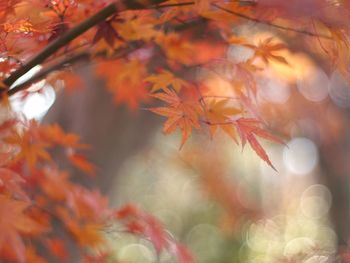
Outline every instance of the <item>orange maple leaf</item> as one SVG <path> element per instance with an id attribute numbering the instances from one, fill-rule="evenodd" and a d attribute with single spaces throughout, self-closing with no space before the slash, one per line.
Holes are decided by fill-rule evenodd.
<path id="1" fill-rule="evenodd" d="M 42 190 L 47 196 L 53 200 L 61 201 L 66 199 L 67 196 L 70 192 L 72 188 L 72 184 L 69 180 L 69 174 L 52 169 L 45 169 L 40 175 L 39 179 L 39 183 Z"/>
<path id="2" fill-rule="evenodd" d="M 157 38 L 156 37 L 156 42 L 162 49 L 166 55 L 169 60 L 173 62 L 175 61 L 187 65 L 191 65 L 193 62 L 193 54 L 196 52 L 194 46 L 190 44 L 190 42 L 183 38 L 178 34 L 174 33 L 170 33 L 168 34 L 159 34 Z"/>
<path id="3" fill-rule="evenodd" d="M 256 136 L 272 141 L 283 144 L 284 142 L 280 139 L 273 135 L 267 131 L 259 127 L 262 123 L 256 119 L 250 118 L 240 118 L 235 122 L 237 130 L 240 136 L 242 143 L 242 147 L 244 147 L 247 141 L 248 141 L 253 150 L 257 153 L 257 155 L 267 163 L 275 170 L 277 171 L 270 160 L 267 154 L 263 148 L 259 143 L 256 138 Z"/>
<path id="4" fill-rule="evenodd" d="M 164 249 L 168 247 L 170 239 L 167 233 L 161 223 L 154 217 L 144 212 L 132 204 L 128 204 L 123 207 L 115 212 L 115 219 L 123 220 L 128 232 L 135 234 L 142 235 L 146 238 L 150 240 L 154 246 L 159 255 Z"/>
<path id="5" fill-rule="evenodd" d="M 228 101 L 227 99 L 219 100 L 214 99 L 204 105 L 206 105 L 206 115 L 207 121 L 209 125 L 209 129 L 211 136 L 215 136 L 214 135 L 219 127 L 229 136 L 237 143 L 235 128 L 231 119 L 234 115 L 242 114 L 242 110 L 231 106 L 227 106 Z"/>
<path id="6" fill-rule="evenodd" d="M 69 207 L 73 212 L 77 218 L 84 220 L 96 221 L 97 222 L 102 219 L 106 218 L 110 213 L 108 206 L 108 201 L 99 191 L 95 190 L 94 191 L 85 189 L 81 187 L 75 186 L 69 193 L 67 199 L 67 203 Z"/>
<path id="7" fill-rule="evenodd" d="M 104 226 L 102 222 L 95 222 L 90 220 L 86 221 L 81 221 L 76 218 L 64 207 L 56 207 L 56 212 L 61 221 L 64 222 L 65 226 L 67 230 L 77 242 L 81 247 L 95 247 L 99 245 L 103 244 L 104 240 L 103 230 Z"/>
<path id="8" fill-rule="evenodd" d="M 22 134 L 14 133 L 5 138 L 4 142 L 8 144 L 18 146 L 20 149 L 18 153 L 15 157 L 14 161 L 17 161 L 23 159 L 27 162 L 30 167 L 33 167 L 39 160 L 43 160 L 50 161 L 51 159 L 50 154 L 45 150 L 50 146 L 48 143 L 42 142 L 35 140 L 33 140 L 33 136 L 29 132 L 25 132 Z"/>
<path id="9" fill-rule="evenodd" d="M 17 201 L 9 198 L 3 195 L 0 195 L 0 253 L 4 253 L 4 251 L 9 250 L 10 254 L 14 254 L 17 262 L 25 262 L 25 246 L 21 237 L 22 234 L 27 234 L 33 235 L 41 233 L 44 229 L 32 219 L 27 215 L 26 215 L 24 211 L 30 204 L 30 203 L 22 201 Z"/>
<path id="10" fill-rule="evenodd" d="M 49 250 L 53 255 L 61 260 L 63 261 L 61 262 L 66 262 L 68 258 L 68 253 L 67 251 L 64 243 L 63 240 L 55 238 L 51 239 L 46 240 L 46 245 Z"/>
<path id="11" fill-rule="evenodd" d="M 90 147 L 88 145 L 80 143 L 80 139 L 79 136 L 73 133 L 67 133 L 63 131 L 61 127 L 57 124 L 52 124 L 54 125 L 44 125 L 40 127 L 41 133 L 43 139 L 51 143 L 61 145 L 65 147 L 79 148 L 81 149 Z"/>
<path id="12" fill-rule="evenodd" d="M 68 158 L 73 165 L 82 171 L 89 175 L 94 176 L 96 173 L 96 167 L 91 163 L 87 160 L 85 156 L 80 154 L 73 153 L 68 155 Z"/>
<path id="13" fill-rule="evenodd" d="M 79 75 L 74 73 L 74 72 L 67 70 L 63 71 L 62 71 L 54 75 L 52 78 L 50 76 L 50 82 L 54 83 L 55 81 L 59 79 L 64 81 L 65 87 L 69 92 L 77 91 L 82 89 L 84 86 L 83 80 L 82 79 Z"/>
<path id="14" fill-rule="evenodd" d="M 66 226 L 81 247 L 95 247 L 104 243 L 103 229 L 103 225 L 94 223 L 80 223 L 73 220 L 69 220 L 71 221 L 66 222 Z"/>
<path id="15" fill-rule="evenodd" d="M 147 41 L 151 40 L 152 39 L 158 35 L 159 33 L 158 31 L 154 29 L 154 26 L 156 21 L 151 17 L 147 16 L 139 16 L 127 20 L 127 23 L 117 23 L 115 24 L 115 28 L 119 35 L 124 39 L 128 41 L 142 40 Z"/>
<path id="16" fill-rule="evenodd" d="M 163 92 L 150 95 L 169 104 L 169 107 L 160 107 L 150 108 L 149 110 L 157 114 L 164 116 L 168 118 L 163 126 L 163 131 L 165 134 L 169 134 L 173 132 L 178 128 L 181 130 L 182 138 L 180 150 L 184 144 L 192 133 L 192 129 L 195 128 L 200 129 L 199 119 L 199 115 L 200 107 L 198 103 L 182 101 L 178 96 L 175 91 L 166 88 Z"/>
<path id="17" fill-rule="evenodd" d="M 276 54 L 276 52 L 278 52 L 282 50 L 287 48 L 285 44 L 281 43 L 273 43 L 273 37 L 270 37 L 260 42 L 257 46 L 247 44 L 244 46 L 247 46 L 255 50 L 255 55 L 256 57 L 260 57 L 267 65 L 271 59 L 272 59 L 284 64 L 289 65 L 288 61 L 282 56 Z"/>
<path id="18" fill-rule="evenodd" d="M 145 78 L 146 70 L 145 64 L 141 61 L 137 59 L 125 61 L 124 60 L 108 61 L 104 61 L 98 64 L 96 72 L 102 77 L 106 80 L 107 87 L 109 91 L 113 93 L 114 97 L 114 101 L 118 104 L 122 103 L 126 103 L 130 109 L 135 110 L 138 106 L 141 101 L 145 101 L 147 97 L 147 94 L 143 80 Z"/>
<path id="19" fill-rule="evenodd" d="M 161 73 L 157 74 L 153 74 L 146 78 L 145 81 L 153 84 L 151 90 L 151 92 L 155 92 L 169 87 L 170 86 L 176 90 L 178 93 L 183 86 L 187 86 L 188 84 L 187 82 L 175 76 L 170 72 L 164 69 Z"/>
<path id="20" fill-rule="evenodd" d="M 24 200 L 28 201 L 29 199 L 27 195 L 24 191 L 21 186 L 25 181 L 20 175 L 9 169 L 5 168 L 0 168 L 0 191 L 3 192 L 4 190 L 9 194 L 21 199 Z"/>

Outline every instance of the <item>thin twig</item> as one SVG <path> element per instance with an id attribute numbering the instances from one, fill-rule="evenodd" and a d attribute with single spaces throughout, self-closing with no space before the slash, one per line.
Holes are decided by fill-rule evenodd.
<path id="1" fill-rule="evenodd" d="M 237 97 L 225 96 L 209 95 L 205 95 L 201 97 L 204 99 L 220 99 L 235 100 L 239 100 L 241 99 Z"/>
<path id="2" fill-rule="evenodd" d="M 194 2 L 184 2 L 180 3 L 166 4 L 159 5 L 156 5 L 144 8 L 147 9 L 157 9 L 171 7 L 177 7 L 186 6 L 193 5 L 196 3 Z"/>
<path id="3" fill-rule="evenodd" d="M 221 10 L 231 14 L 238 17 L 261 24 L 263 24 L 272 27 L 282 30 L 287 31 L 289 31 L 302 34 L 313 37 L 319 37 L 327 39 L 332 39 L 330 36 L 321 34 L 317 34 L 306 30 L 298 29 L 286 26 L 275 24 L 271 22 L 260 20 L 256 18 L 240 13 L 233 11 L 221 6 L 214 3 L 211 4 L 211 5 Z"/>

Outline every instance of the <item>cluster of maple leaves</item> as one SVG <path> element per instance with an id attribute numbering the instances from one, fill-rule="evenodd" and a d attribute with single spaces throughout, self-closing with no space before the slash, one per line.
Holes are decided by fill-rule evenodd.
<path id="1" fill-rule="evenodd" d="M 72 165 L 91 175 L 95 174 L 95 168 L 80 152 L 88 147 L 79 141 L 78 136 L 64 132 L 58 125 L 43 125 L 14 116 L 8 108 L 8 97 L 20 91 L 24 100 L 31 93 L 42 91 L 29 89 L 32 84 L 43 79 L 55 88 L 57 80 L 64 80 L 68 89 L 74 89 L 82 83 L 74 72 L 74 63 L 88 61 L 95 65 L 96 74 L 103 79 L 117 104 L 126 104 L 133 110 L 138 109 L 140 104 L 157 100 L 161 104 L 146 109 L 167 118 L 163 126 L 164 133 L 169 134 L 179 129 L 182 135 L 181 148 L 195 129 L 207 133 L 212 137 L 221 130 L 243 147 L 248 143 L 262 160 L 274 168 L 267 154 L 258 141 L 258 137 L 279 143 L 284 143 L 268 131 L 257 110 L 257 87 L 254 74 L 269 66 L 271 60 L 288 66 L 288 62 L 279 52 L 287 48 L 285 44 L 272 38 L 265 39 L 256 44 L 246 38 L 232 34 L 232 28 L 243 22 L 261 23 L 275 29 L 307 38 L 337 69 L 347 77 L 349 73 L 348 59 L 349 1 L 329 1 L 323 0 L 295 1 L 260 0 L 254 1 L 172 0 L 168 1 L 54 0 L 0 0 L 0 71 L 2 103 L 4 114 L 0 128 L 1 151 L 0 160 L 0 259 L 18 262 L 47 262 L 50 258 L 69 259 L 68 251 L 65 247 L 65 239 L 57 235 L 59 229 L 64 230 L 80 250 L 81 257 L 88 262 L 99 262 L 108 257 L 108 252 L 100 248 L 104 241 L 104 227 L 114 221 L 122 222 L 128 232 L 145 237 L 153 243 L 158 254 L 167 248 L 176 254 L 180 263 L 192 262 L 192 258 L 185 248 L 168 235 L 156 219 L 132 205 L 116 210 L 109 208 L 107 200 L 96 190 L 90 190 L 72 182 L 71 177 L 66 171 L 61 171 L 50 154 L 57 147 L 64 151 Z M 230 90 L 226 92 L 216 91 L 206 85 L 205 77 L 197 78 L 191 73 L 204 69 L 218 76 L 229 85 Z M 230 45 L 239 45 L 251 50 L 253 55 L 247 60 L 238 62 L 228 59 L 227 50 Z M 24 83 L 14 82 L 39 63 L 43 69 Z M 49 251 L 43 256 L 39 248 Z M 337 12 L 341 12 L 342 16 L 333 16 Z"/>
<path id="2" fill-rule="evenodd" d="M 0 257 L 11 262 L 47 262 L 37 251 L 38 247 L 43 247 L 50 252 L 48 258 L 53 257 L 65 261 L 70 258 L 69 250 L 66 246 L 64 237 L 57 236 L 57 228 L 68 233 L 81 250 L 82 258 L 88 262 L 100 262 L 110 256 L 107 251 L 97 249 L 106 242 L 105 228 L 116 220 L 124 226 L 120 231 L 125 231 L 149 239 L 155 246 L 157 253 L 161 253 L 165 249 L 172 251 L 179 257 L 179 262 L 191 262 L 191 257 L 185 248 L 168 235 L 160 223 L 152 216 L 140 210 L 135 205 L 128 205 L 119 209 L 112 209 L 108 207 L 108 200 L 96 190 L 90 190 L 72 182 L 68 173 L 64 171 L 60 171 L 51 157 L 50 152 L 54 147 L 61 147 L 66 151 L 67 157 L 73 165 L 91 175 L 94 174 L 94 167 L 81 155 L 75 152 L 88 146 L 80 143 L 78 136 L 64 132 L 56 125 L 39 125 L 33 121 L 21 123 L 13 118 L 4 122 L 0 128 L 1 142 L 3 146 L 1 157 L 0 180 L 1 185 L 0 204 L 1 215 L 0 224 L 1 231 L 0 244 Z"/>

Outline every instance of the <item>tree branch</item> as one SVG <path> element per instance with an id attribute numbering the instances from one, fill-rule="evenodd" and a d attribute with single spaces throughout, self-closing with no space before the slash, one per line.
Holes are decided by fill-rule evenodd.
<path id="1" fill-rule="evenodd" d="M 11 96 L 27 88 L 31 85 L 43 79 L 53 72 L 58 70 L 62 70 L 63 68 L 71 66 L 76 63 L 86 60 L 86 61 L 90 60 L 92 55 L 88 52 L 82 52 L 68 58 L 64 58 L 55 63 L 48 66 L 40 71 L 32 77 L 26 81 L 8 90 L 6 95 Z M 131 52 L 140 47 L 138 44 L 130 45 L 123 49 L 115 50 L 114 54 L 111 57 L 114 59 L 119 59 L 127 55 Z M 108 53 L 102 51 L 92 56 L 96 57 L 104 57 Z"/>
<path id="2" fill-rule="evenodd" d="M 12 94 L 18 90 L 19 88 L 9 90 L 9 87 L 18 79 L 34 67 L 39 64 L 43 63 L 46 59 L 73 40 L 91 28 L 103 21 L 110 16 L 119 11 L 122 11 L 128 9 L 139 9 L 162 8 L 180 6 L 192 5 L 196 2 L 187 2 L 175 4 L 166 4 L 160 5 L 166 0 L 149 0 L 150 6 L 145 6 L 136 0 L 132 1 L 124 0 L 119 2 L 114 2 L 104 8 L 92 16 L 88 18 L 73 28 L 69 30 L 59 38 L 51 43 L 43 50 L 24 64 L 3 81 L 4 85 L 7 86 L 8 93 Z M 330 39 L 330 37 L 303 30 L 283 26 L 264 21 L 239 13 L 230 10 L 213 3 L 212 6 L 241 18 L 263 24 L 283 30 L 291 31 L 304 34 L 315 37 L 321 37 Z"/>
<path id="3" fill-rule="evenodd" d="M 68 58 L 66 58 L 59 62 L 40 71 L 31 78 L 28 80 L 8 90 L 7 91 L 7 95 L 10 96 L 14 95 L 16 93 L 25 89 L 31 85 L 41 80 L 47 76 L 51 73 L 57 70 L 59 70 L 67 66 L 70 66 L 75 63 L 79 61 L 86 60 L 88 60 L 90 57 L 88 53 L 80 53 L 76 55 Z"/>
<path id="4" fill-rule="evenodd" d="M 66 46 L 65 45 L 97 24 L 103 21 L 110 16 L 116 12 L 117 12 L 117 8 L 116 4 L 112 3 L 101 10 L 97 13 L 76 26 L 68 31 L 58 39 L 54 41 L 38 54 L 32 58 L 2 82 L 9 87 L 19 78 L 22 76 L 35 66 L 43 62 L 50 56 L 62 47 Z"/>
<path id="5" fill-rule="evenodd" d="M 280 30 L 289 31 L 306 35 L 313 37 L 323 38 L 328 39 L 332 39 L 330 36 L 321 34 L 314 33 L 310 31 L 284 26 L 276 24 L 266 21 L 260 20 L 256 18 L 240 13 L 227 9 L 221 6 L 214 3 L 211 4 L 211 5 L 221 10 L 231 14 L 237 17 L 238 17 L 261 24 L 276 28 Z"/>
<path id="6" fill-rule="evenodd" d="M 15 81 L 26 73 L 35 66 L 42 63 L 49 57 L 61 48 L 91 28 L 103 21 L 110 16 L 114 14 L 118 11 L 123 11 L 127 9 L 145 9 L 146 7 L 136 1 L 131 1 L 125 0 L 120 2 L 115 2 L 110 4 L 98 12 L 94 15 L 88 18 L 81 23 L 76 26 L 68 31 L 59 38 L 51 43 L 43 50 L 38 54 L 32 58 L 8 77 L 3 82 L 6 86 L 10 87 Z M 166 0 L 151 0 L 149 4 L 160 4 Z"/>

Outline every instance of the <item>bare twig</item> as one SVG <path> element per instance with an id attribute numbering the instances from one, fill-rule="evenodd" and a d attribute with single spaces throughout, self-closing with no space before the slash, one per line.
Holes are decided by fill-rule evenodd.
<path id="1" fill-rule="evenodd" d="M 236 12 L 226 8 L 214 3 L 211 4 L 211 5 L 221 10 L 246 20 L 252 21 L 257 23 L 262 24 L 279 29 L 280 30 L 289 31 L 302 34 L 313 37 L 319 37 L 327 39 L 331 39 L 331 37 L 327 35 L 319 34 L 309 31 L 301 29 L 297 29 L 292 27 L 284 26 L 270 22 L 261 20 L 241 13 Z"/>

